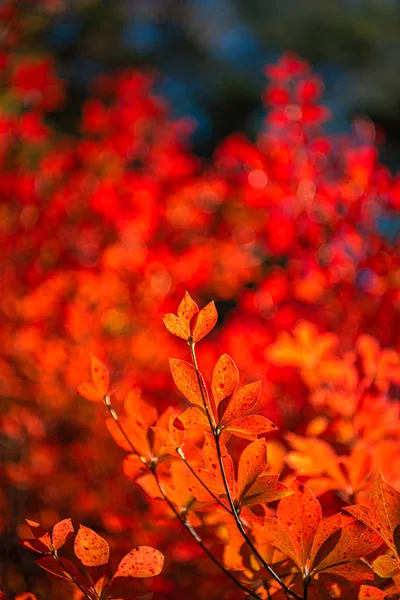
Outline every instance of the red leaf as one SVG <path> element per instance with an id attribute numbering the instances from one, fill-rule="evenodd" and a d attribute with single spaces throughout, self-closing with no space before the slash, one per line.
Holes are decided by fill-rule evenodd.
<path id="1" fill-rule="evenodd" d="M 359 600 L 384 600 L 387 598 L 387 594 L 383 591 L 375 587 L 366 585 L 361 585 L 360 590 L 359 597 L 358 595 Z"/>
<path id="2" fill-rule="evenodd" d="M 252 440 L 256 439 L 258 434 L 266 433 L 278 429 L 271 421 L 262 416 L 256 415 L 249 415 L 230 422 L 229 426 L 224 429 L 239 437 Z"/>
<path id="3" fill-rule="evenodd" d="M 133 454 L 128 454 L 130 455 L 126 456 L 123 462 L 123 472 L 129 479 L 136 480 L 138 476 L 142 475 L 146 468 L 145 464 L 142 461 L 137 455 Z"/>
<path id="4" fill-rule="evenodd" d="M 341 525 L 340 534 L 334 547 L 330 553 L 321 560 L 316 570 L 320 572 L 340 563 L 344 563 L 357 560 L 367 555 L 382 544 L 379 536 L 359 521 L 348 515 L 341 515 Z"/>
<path id="5" fill-rule="evenodd" d="M 64 519 L 54 525 L 52 535 L 52 542 L 55 549 L 57 550 L 62 547 L 65 543 L 73 534 L 74 530 L 71 519 Z"/>
<path id="6" fill-rule="evenodd" d="M 225 354 L 220 357 L 215 366 L 212 377 L 212 393 L 217 406 L 219 405 L 222 400 L 232 395 L 238 385 L 239 379 L 239 373 L 237 368 L 231 357 Z"/>
<path id="7" fill-rule="evenodd" d="M 263 472 L 267 466 L 267 448 L 265 439 L 261 439 L 255 441 L 247 446 L 240 457 L 238 469 L 238 490 L 237 488 L 238 499 L 241 500 L 249 489 Z"/>
<path id="8" fill-rule="evenodd" d="M 295 480 L 290 487 L 294 494 L 280 501 L 277 512 L 279 520 L 292 542 L 294 548 L 296 560 L 294 560 L 302 571 L 305 566 L 310 553 L 314 538 L 320 524 L 322 516 L 322 510 L 320 504 L 310 489 L 301 483 Z"/>
<path id="9" fill-rule="evenodd" d="M 246 493 L 242 501 L 242 506 L 248 506 L 259 503 L 266 503 L 276 501 L 292 494 L 292 491 L 288 489 L 285 485 L 279 482 L 277 475 L 261 475 L 250 488 Z"/>
<path id="10" fill-rule="evenodd" d="M 51 550 L 51 539 L 49 534 L 39 523 L 26 519 L 26 521 L 30 528 L 32 533 L 36 539 L 42 543 L 47 549 Z"/>
<path id="11" fill-rule="evenodd" d="M 131 551 L 123 558 L 119 564 L 116 572 L 113 578 L 122 577 L 135 577 L 140 578 L 151 577 L 159 574 L 163 568 L 164 558 L 163 554 L 154 548 L 147 546 L 141 546 Z"/>
<path id="12" fill-rule="evenodd" d="M 107 542 L 100 536 L 92 530 L 82 525 L 81 524 L 75 539 L 74 550 L 77 557 L 85 566 L 92 567 L 103 565 L 107 563 L 109 558 L 109 547 Z"/>
<path id="13" fill-rule="evenodd" d="M 84 382 L 79 384 L 77 388 L 77 393 L 86 399 L 95 402 L 103 402 L 103 397 L 91 382 Z"/>
<path id="14" fill-rule="evenodd" d="M 103 396 L 107 395 L 109 390 L 109 375 L 108 371 L 106 367 L 99 359 L 92 355 L 90 357 L 92 378 L 94 386 L 99 393 Z"/>
<path id="15" fill-rule="evenodd" d="M 39 566 L 53 575 L 57 577 L 71 581 L 72 579 L 71 574 L 82 586 L 89 587 L 90 585 L 84 577 L 71 561 L 63 557 L 61 558 L 62 565 L 52 556 L 45 556 L 35 561 Z"/>
<path id="16" fill-rule="evenodd" d="M 195 369 L 190 363 L 179 359 L 169 359 L 172 376 L 177 387 L 190 403 L 205 408 L 200 390 L 199 383 Z M 204 381 L 200 373 L 199 374 L 204 396 L 207 400 L 208 396 Z"/>
<path id="17" fill-rule="evenodd" d="M 21 546 L 29 550 L 31 550 L 40 554 L 48 554 L 51 552 L 49 548 L 44 544 L 40 541 L 35 539 L 20 539 L 18 542 Z"/>
<path id="18" fill-rule="evenodd" d="M 247 414 L 252 409 L 259 399 L 261 388 L 261 380 L 244 386 L 234 394 L 230 401 L 223 417 L 221 423 L 227 426 L 233 421 Z"/>
<path id="19" fill-rule="evenodd" d="M 196 320 L 192 334 L 192 338 L 194 342 L 198 342 L 210 332 L 214 327 L 217 321 L 218 317 L 214 302 L 212 301 L 203 308 L 197 315 Z"/>

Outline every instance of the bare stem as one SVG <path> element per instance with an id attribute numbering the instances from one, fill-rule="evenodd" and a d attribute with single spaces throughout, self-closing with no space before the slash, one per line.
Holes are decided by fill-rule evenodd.
<path id="1" fill-rule="evenodd" d="M 232 514 L 231 510 L 221 501 L 215 493 L 211 491 L 207 485 L 206 485 L 187 460 L 184 454 L 181 449 L 177 449 L 178 454 L 193 475 L 202 486 L 212 497 L 220 506 L 230 514 Z"/>
<path id="2" fill-rule="evenodd" d="M 81 591 L 88 600 L 93 600 L 92 596 L 88 594 L 88 592 L 77 580 L 68 568 L 63 562 L 62 560 L 56 551 L 54 551 L 52 555 L 55 559 L 69 576 L 71 579 L 75 584 Z M 98 598 L 97 592 L 96 594 L 96 598 Z"/>
<path id="3" fill-rule="evenodd" d="M 282 588 L 286 594 L 297 600 L 304 600 L 290 589 L 281 579 L 264 559 L 251 540 L 246 532 L 236 509 L 229 487 L 226 475 L 222 457 L 220 441 L 220 432 L 213 426 L 210 415 L 209 418 L 210 426 L 215 440 L 219 465 L 230 508 L 238 529 L 249 547 L 261 564 L 271 576 Z M 201 378 L 195 353 L 194 343 L 189 343 L 193 363 L 197 376 L 201 397 L 207 414 L 209 416 L 206 400 L 201 382 Z"/>

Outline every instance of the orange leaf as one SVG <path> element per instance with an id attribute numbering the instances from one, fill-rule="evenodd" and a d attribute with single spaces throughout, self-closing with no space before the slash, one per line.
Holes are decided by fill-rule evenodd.
<path id="1" fill-rule="evenodd" d="M 316 570 L 318 572 L 325 570 L 339 563 L 344 563 L 357 560 L 367 555 L 382 544 L 379 536 L 359 521 L 350 516 L 343 514 L 341 517 L 341 525 L 340 534 L 334 547 L 330 553 L 321 560 Z"/>
<path id="2" fill-rule="evenodd" d="M 81 524 L 76 537 L 74 547 L 75 554 L 82 564 L 89 567 L 93 567 L 107 564 L 109 557 L 109 545 L 104 539 L 92 530 L 82 525 Z"/>
<path id="3" fill-rule="evenodd" d="M 142 429 L 141 424 L 130 418 L 120 418 L 119 421 L 131 444 L 127 440 L 121 431 L 113 418 L 109 418 L 105 421 L 108 431 L 118 445 L 125 450 L 132 453 L 132 444 L 136 451 L 145 457 L 148 457 L 150 452 L 150 447 L 146 429 Z"/>
<path id="4" fill-rule="evenodd" d="M 238 468 L 238 499 L 241 500 L 249 489 L 263 472 L 267 466 L 267 448 L 265 439 L 261 439 L 255 441 L 247 446 L 240 457 Z"/>
<path id="5" fill-rule="evenodd" d="M 183 339 L 187 340 L 189 336 L 187 329 L 184 324 L 179 317 L 171 313 L 165 314 L 162 318 L 165 326 L 169 332 Z"/>
<path id="6" fill-rule="evenodd" d="M 176 419 L 182 424 L 185 429 L 190 429 L 202 426 L 208 426 L 209 422 L 204 410 L 197 406 L 195 407 L 190 407 L 181 415 Z"/>
<path id="7" fill-rule="evenodd" d="M 233 394 L 239 382 L 239 373 L 237 368 L 231 357 L 224 353 L 218 360 L 214 368 L 212 378 L 212 393 L 217 406 L 219 405 L 221 401 Z"/>
<path id="8" fill-rule="evenodd" d="M 192 338 L 194 342 L 198 342 L 210 332 L 214 327 L 217 321 L 218 317 L 214 302 L 212 301 L 203 308 L 197 315 L 194 327 L 192 334 Z"/>
<path id="9" fill-rule="evenodd" d="M 99 393 L 103 396 L 107 395 L 109 390 L 109 375 L 108 371 L 106 367 L 99 359 L 92 355 L 90 357 L 91 369 L 91 373 L 94 386 Z"/>
<path id="10" fill-rule="evenodd" d="M 322 520 L 316 532 L 312 546 L 310 557 L 310 570 L 315 569 L 326 556 L 332 552 L 336 545 L 340 536 L 341 522 L 341 518 L 340 514 L 337 514 L 323 520 Z"/>
<path id="11" fill-rule="evenodd" d="M 325 569 L 323 573 L 329 573 L 343 577 L 351 581 L 374 580 L 374 575 L 373 571 L 369 565 L 365 562 L 361 561 L 354 561 L 352 562 L 343 564 L 330 567 Z"/>
<path id="12" fill-rule="evenodd" d="M 277 512 L 280 522 L 290 538 L 294 547 L 296 560 L 294 560 L 302 571 L 305 567 L 313 542 L 316 533 L 320 524 L 322 516 L 322 510 L 320 504 L 310 489 L 301 483 L 295 480 L 290 487 L 294 494 L 285 498 L 280 501 Z"/>
<path id="13" fill-rule="evenodd" d="M 227 426 L 233 421 L 247 414 L 252 409 L 259 399 L 261 388 L 261 381 L 260 381 L 246 385 L 236 392 L 231 399 L 221 420 L 221 423 Z"/>
<path id="14" fill-rule="evenodd" d="M 197 305 L 193 300 L 188 292 L 186 292 L 184 297 L 179 305 L 177 313 L 179 318 L 184 325 L 186 333 L 186 340 L 190 334 L 190 324 L 194 316 L 199 313 L 199 309 Z"/>
<path id="15" fill-rule="evenodd" d="M 95 402 L 103 402 L 103 397 L 94 386 L 91 382 L 84 382 L 79 384 L 77 388 L 77 393 L 86 399 Z"/>
<path id="16" fill-rule="evenodd" d="M 371 491 L 370 500 L 380 525 L 381 525 L 381 536 L 389 547 L 396 555 L 399 559 L 400 549 L 400 541 L 398 535 L 400 527 L 400 493 L 384 479 L 383 475 L 379 474 Z"/>
<path id="17" fill-rule="evenodd" d="M 62 547 L 65 543 L 73 534 L 74 530 L 71 519 L 64 519 L 54 525 L 52 535 L 52 542 L 55 549 L 57 550 Z"/>
<path id="18" fill-rule="evenodd" d="M 172 376 L 177 387 L 189 402 L 204 408 L 204 405 L 199 386 L 199 382 L 194 367 L 188 362 L 178 359 L 169 359 Z M 199 374 L 204 396 L 207 401 L 208 396 L 205 384 L 202 375 Z"/>
<path id="19" fill-rule="evenodd" d="M 125 412 L 128 417 L 134 417 L 137 422 L 144 428 L 145 428 L 151 425 L 157 420 L 158 412 L 156 408 L 150 405 L 141 398 L 141 390 L 138 388 L 133 388 L 128 394 L 125 400 L 124 405 Z"/>
<path id="20" fill-rule="evenodd" d="M 146 470 L 146 466 L 138 456 L 134 454 L 130 454 L 126 456 L 123 462 L 123 471 L 126 476 L 130 479 L 134 480 L 139 476 Z"/>
<path id="21" fill-rule="evenodd" d="M 375 587 L 366 585 L 361 585 L 360 590 L 359 597 L 358 595 L 359 600 L 384 600 L 387 598 L 387 594 L 383 591 Z"/>
<path id="22" fill-rule="evenodd" d="M 116 572 L 113 578 L 122 577 L 131 577 L 142 578 L 151 577 L 159 574 L 163 568 L 164 558 L 163 554 L 154 548 L 147 546 L 140 546 L 131 551 L 123 558 L 119 564 Z"/>
<path id="23" fill-rule="evenodd" d="M 239 437 L 252 440 L 256 439 L 258 434 L 266 433 L 278 429 L 275 425 L 265 417 L 257 415 L 249 415 L 230 422 L 229 426 L 224 429 Z"/>
<path id="24" fill-rule="evenodd" d="M 285 485 L 279 482 L 277 475 L 261 475 L 248 490 L 242 500 L 242 506 L 248 506 L 259 503 L 266 503 L 276 501 L 292 494 L 292 491 L 288 489 Z"/>

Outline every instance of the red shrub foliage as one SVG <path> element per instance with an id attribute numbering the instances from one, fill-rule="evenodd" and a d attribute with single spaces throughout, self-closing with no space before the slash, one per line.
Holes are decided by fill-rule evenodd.
<path id="1" fill-rule="evenodd" d="M 239 134 L 231 135 L 204 164 L 189 153 L 190 122 L 173 120 L 165 100 L 153 95 L 151 75 L 126 71 L 99 78 L 83 108 L 79 136 L 63 134 L 52 125 L 47 112 L 59 109 L 67 95 L 52 60 L 16 52 L 20 31 L 17 3 L 8 3 L 0 11 L 4 50 L 0 57 L 0 229 L 2 238 L 0 316 L 0 421 L 3 452 L 0 533 L 6 547 L 0 598 L 116 598 L 128 600 L 153 592 L 154 598 L 251 598 L 376 599 L 400 596 L 400 424 L 398 394 L 400 379 L 400 265 L 398 243 L 385 234 L 384 224 L 399 217 L 400 183 L 378 160 L 372 125 L 360 120 L 349 135 L 329 136 L 323 128 L 331 113 L 321 102 L 323 84 L 305 62 L 289 55 L 265 70 L 269 82 L 264 98 L 268 109 L 264 125 L 254 143 Z M 44 580 L 15 547 L 15 538 L 27 536 L 26 516 L 33 539 L 23 539 L 22 546 L 43 555 L 35 562 L 63 581 Z M 82 524 L 72 545 L 73 526 L 67 515 Z M 200 311 L 191 295 L 206 304 Z"/>

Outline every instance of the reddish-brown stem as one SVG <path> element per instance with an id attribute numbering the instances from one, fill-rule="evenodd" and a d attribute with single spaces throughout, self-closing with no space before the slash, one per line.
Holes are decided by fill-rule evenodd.
<path id="1" fill-rule="evenodd" d="M 282 588 L 286 594 L 297 600 L 304 600 L 290 589 L 280 578 L 270 566 L 263 558 L 249 537 L 245 530 L 237 511 L 229 488 L 222 457 L 220 442 L 220 433 L 213 425 L 207 409 L 207 405 L 202 385 L 201 384 L 201 378 L 195 353 L 194 344 L 189 342 L 190 349 L 194 367 L 197 375 L 197 379 L 202 400 L 209 419 L 211 430 L 215 440 L 217 451 L 219 465 L 229 504 L 238 529 L 249 547 L 261 564 L 271 576 Z"/>
<path id="2" fill-rule="evenodd" d="M 88 600 L 93 600 L 92 596 L 88 594 L 87 590 L 79 583 L 68 568 L 63 562 L 61 558 L 55 550 L 52 553 L 52 555 L 55 559 L 61 566 L 75 584 L 81 591 Z M 96 593 L 96 598 L 97 600 L 98 596 Z"/>

